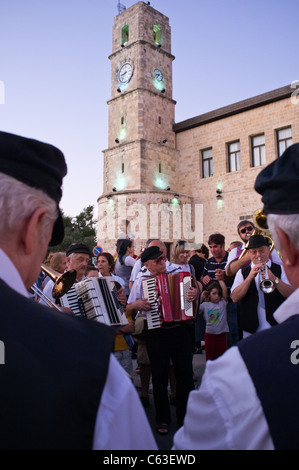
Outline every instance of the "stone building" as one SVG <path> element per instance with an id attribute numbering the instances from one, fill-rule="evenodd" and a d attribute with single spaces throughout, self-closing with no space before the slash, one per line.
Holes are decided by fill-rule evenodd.
<path id="1" fill-rule="evenodd" d="M 135 236 L 136 252 L 148 238 L 162 238 L 170 250 L 172 243 L 179 239 L 197 243 L 206 243 L 210 233 L 219 232 L 225 235 L 227 245 L 238 238 L 236 227 L 240 220 L 252 218 L 254 211 L 262 207 L 259 195 L 253 189 L 255 178 L 263 167 L 279 156 L 288 145 L 299 141 L 299 107 L 295 97 L 296 90 L 290 85 L 189 119 L 175 124 L 175 102 L 172 95 L 172 64 L 174 57 L 171 52 L 171 31 L 168 18 L 144 2 L 138 2 L 115 17 L 113 29 L 113 46 L 111 56 L 111 98 L 108 102 L 109 122 L 108 149 L 104 150 L 104 170 L 103 193 L 98 200 L 98 242 L 105 250 L 114 251 L 116 240 L 123 233 L 122 220 L 130 221 L 129 229 Z"/>

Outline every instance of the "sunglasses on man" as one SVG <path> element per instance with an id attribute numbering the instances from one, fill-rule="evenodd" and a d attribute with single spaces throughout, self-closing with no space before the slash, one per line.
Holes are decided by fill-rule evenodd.
<path id="1" fill-rule="evenodd" d="M 254 228 L 251 226 L 247 226 L 242 229 L 240 229 L 240 233 L 244 234 L 247 232 L 245 231 L 252 232 Z"/>

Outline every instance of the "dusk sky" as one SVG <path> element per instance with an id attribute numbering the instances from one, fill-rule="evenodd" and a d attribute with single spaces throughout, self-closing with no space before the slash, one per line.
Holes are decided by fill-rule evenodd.
<path id="1" fill-rule="evenodd" d="M 112 51 L 112 29 L 115 17 L 118 13 L 118 0 L 0 0 L 0 129 L 6 131 L 48 142 L 59 147 L 65 155 L 68 167 L 68 174 L 64 182 L 64 193 L 61 205 L 66 215 L 77 216 L 87 205 L 94 205 L 97 216 L 97 198 L 102 194 L 103 152 L 108 146 L 108 107 L 107 102 L 110 98 L 111 67 L 108 57 Z M 177 101 L 175 119 L 178 122 L 286 85 L 299 80 L 298 36 L 299 0 L 225 0 L 154 0 L 151 5 L 169 18 L 172 36 L 172 53 L 175 57 L 173 64 L 173 99 Z M 129 8 L 137 1 L 122 0 L 122 4 Z"/>

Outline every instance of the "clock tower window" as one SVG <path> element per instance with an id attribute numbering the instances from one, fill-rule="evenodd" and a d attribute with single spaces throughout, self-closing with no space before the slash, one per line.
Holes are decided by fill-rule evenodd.
<path id="1" fill-rule="evenodd" d="M 158 25 L 154 25 L 153 28 L 153 38 L 155 42 L 157 45 L 161 45 L 161 29 Z"/>
<path id="2" fill-rule="evenodd" d="M 122 28 L 121 33 L 121 45 L 124 46 L 128 43 L 129 39 L 129 25 L 126 25 Z"/>

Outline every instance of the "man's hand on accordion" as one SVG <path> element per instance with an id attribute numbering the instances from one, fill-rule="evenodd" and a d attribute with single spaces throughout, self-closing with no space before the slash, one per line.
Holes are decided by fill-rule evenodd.
<path id="1" fill-rule="evenodd" d="M 148 311 L 151 309 L 151 305 L 147 299 L 139 299 L 129 304 L 132 310 L 133 309 L 139 311 Z"/>
<path id="2" fill-rule="evenodd" d="M 186 297 L 189 302 L 191 302 L 195 301 L 198 297 L 199 293 L 199 289 L 198 289 L 195 287 L 190 287 L 186 294 Z"/>

